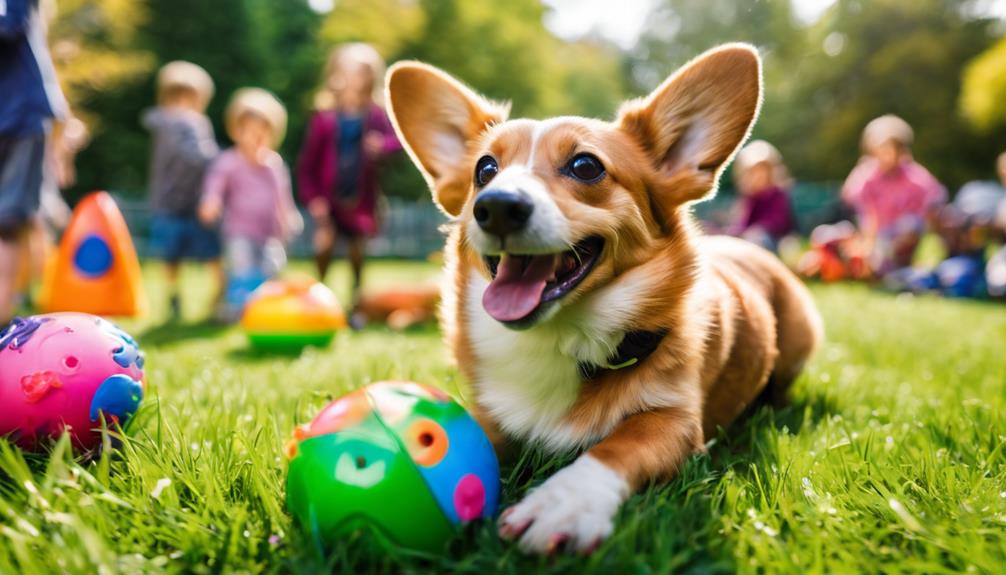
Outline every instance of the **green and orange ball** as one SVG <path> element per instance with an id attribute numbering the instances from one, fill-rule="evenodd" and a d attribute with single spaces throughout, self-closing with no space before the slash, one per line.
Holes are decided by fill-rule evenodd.
<path id="1" fill-rule="evenodd" d="M 241 326 L 246 333 L 253 348 L 265 351 L 295 351 L 308 346 L 324 347 L 329 345 L 337 331 L 347 325 L 345 315 L 334 293 L 325 285 L 305 276 L 299 276 L 288 279 L 274 280 L 266 282 L 252 293 L 242 315 Z"/>
<path id="2" fill-rule="evenodd" d="M 397 546 L 431 552 L 441 551 L 463 524 L 493 516 L 498 508 L 500 486 L 498 462 L 490 442 L 474 419 L 446 394 L 435 388 L 411 382 L 378 382 L 331 402 L 308 424 L 298 428 L 288 450 L 287 505 L 296 520 L 322 547 L 330 546 L 362 529 L 374 532 Z"/>

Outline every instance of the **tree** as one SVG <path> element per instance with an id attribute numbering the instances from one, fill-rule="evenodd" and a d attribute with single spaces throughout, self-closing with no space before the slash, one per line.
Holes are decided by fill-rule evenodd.
<path id="1" fill-rule="evenodd" d="M 151 54 L 135 48 L 136 28 L 146 19 L 142 7 L 132 2 L 121 0 L 62 0 L 49 27 L 49 36 L 53 61 L 64 92 L 74 112 L 95 124 L 99 119 L 90 115 L 87 106 L 95 95 L 115 88 L 119 85 L 149 71 L 153 63 Z"/>
<path id="2" fill-rule="evenodd" d="M 995 128 L 1006 126 L 1006 71 L 1006 37 L 970 61 L 964 71 L 960 107 L 963 114 L 974 127 L 982 132 L 987 132 Z"/>
<path id="3" fill-rule="evenodd" d="M 838 0 L 818 22 L 806 27 L 792 19 L 789 0 L 775 0 L 753 3 L 718 0 L 700 3 L 667 0 L 661 4 L 639 50 L 631 54 L 631 77 L 641 89 L 647 89 L 665 74 L 699 52 L 722 41 L 743 40 L 756 44 L 765 58 L 766 100 L 755 134 L 775 142 L 798 179 L 815 181 L 843 179 L 859 157 L 859 133 L 870 119 L 888 112 L 902 115 L 916 130 L 915 156 L 952 189 L 970 179 L 988 177 L 996 151 L 1006 145 L 1005 131 L 976 133 L 957 112 L 960 89 L 960 73 L 965 63 L 988 47 L 996 39 L 993 21 L 975 16 L 975 0 L 869 0 Z"/>
<path id="4" fill-rule="evenodd" d="M 139 118 L 144 108 L 154 105 L 156 68 L 171 60 L 188 60 L 203 66 L 215 80 L 216 94 L 207 112 L 214 123 L 219 139 L 226 141 L 223 123 L 223 111 L 232 93 L 242 86 L 259 86 L 273 91 L 286 103 L 290 113 L 289 131 L 282 152 L 291 159 L 299 144 L 306 116 L 306 95 L 314 86 L 323 57 L 316 35 L 321 19 L 301 0 L 143 0 L 137 3 L 126 0 L 99 0 L 105 2 L 131 5 L 145 17 L 136 22 L 128 45 L 149 55 L 149 66 L 142 75 L 132 76 L 114 88 L 95 92 L 91 107 L 102 122 L 95 141 L 80 157 L 80 190 L 104 188 L 127 192 L 140 192 L 145 186 L 149 136 L 139 128 Z"/>

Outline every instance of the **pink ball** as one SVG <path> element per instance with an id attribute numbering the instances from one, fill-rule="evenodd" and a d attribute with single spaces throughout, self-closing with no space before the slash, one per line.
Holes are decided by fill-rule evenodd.
<path id="1" fill-rule="evenodd" d="M 99 446 L 102 415 L 110 430 L 117 424 L 123 428 L 138 408 L 143 395 L 143 355 L 133 338 L 113 324 L 96 316 L 79 313 L 54 313 L 16 319 L 0 332 L 0 410 L 0 434 L 26 449 L 35 449 L 60 435 L 65 430 L 70 433 L 75 447 L 87 450 Z"/>

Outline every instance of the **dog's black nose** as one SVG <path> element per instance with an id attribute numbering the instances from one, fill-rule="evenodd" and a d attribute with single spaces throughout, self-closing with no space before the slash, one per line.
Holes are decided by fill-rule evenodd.
<path id="1" fill-rule="evenodd" d="M 534 205 L 527 195 L 519 191 L 508 191 L 496 189 L 489 189 L 478 194 L 474 206 L 474 216 L 480 228 L 487 233 L 502 237 L 522 230 L 527 224 L 532 214 Z"/>

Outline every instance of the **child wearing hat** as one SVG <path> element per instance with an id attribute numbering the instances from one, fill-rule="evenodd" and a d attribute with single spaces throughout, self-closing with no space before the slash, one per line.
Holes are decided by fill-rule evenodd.
<path id="1" fill-rule="evenodd" d="M 946 190 L 932 174 L 913 159 L 911 151 L 914 135 L 908 123 L 895 115 L 885 115 L 873 120 L 865 127 L 862 138 L 863 156 L 844 184 L 841 197 L 856 213 L 870 268 L 875 275 L 881 276 L 893 270 L 910 266 L 917 246 L 927 223 L 947 200 Z"/>
<path id="2" fill-rule="evenodd" d="M 737 219 L 729 232 L 775 252 L 781 240 L 795 231 L 795 222 L 788 191 L 791 181 L 788 171 L 778 150 L 765 140 L 754 140 L 746 145 L 738 154 L 734 164 L 733 174 L 739 198 L 735 207 Z"/>
<path id="3" fill-rule="evenodd" d="M 324 85 L 316 100 L 317 111 L 312 115 L 298 161 L 297 173 L 301 201 L 313 217 L 315 260 L 319 278 L 324 282 L 338 237 L 346 240 L 352 273 L 352 300 L 354 308 L 359 301 L 367 238 L 377 233 L 379 227 L 380 171 L 383 159 L 402 149 L 389 119 L 382 106 L 385 62 L 372 46 L 362 43 L 349 43 L 333 49 L 324 73 Z M 355 313 L 350 324 L 359 325 L 359 318 Z"/>
<path id="4" fill-rule="evenodd" d="M 286 262 L 284 244 L 301 231 L 303 222 L 292 198 L 289 170 L 276 150 L 284 137 L 287 119 L 286 109 L 270 92 L 256 88 L 244 88 L 235 93 L 226 111 L 226 128 L 235 145 L 221 153 L 207 172 L 199 212 L 200 218 L 206 226 L 221 221 L 227 274 L 226 302 L 220 312 L 221 318 L 230 321 L 238 319 L 248 294 L 264 281 L 277 275 Z"/>
<path id="5" fill-rule="evenodd" d="M 160 68 L 157 79 L 157 106 L 144 113 L 141 122 L 153 137 L 149 179 L 149 203 L 152 214 L 150 243 L 153 254 L 165 261 L 171 318 L 178 319 L 181 314 L 181 304 L 178 292 L 178 271 L 183 259 L 209 262 L 217 281 L 217 292 L 222 288 L 223 277 L 219 261 L 221 249 L 217 232 L 200 225 L 197 214 L 205 171 L 219 151 L 211 124 L 204 112 L 214 92 L 213 81 L 204 69 L 190 62 L 173 61 Z"/>

